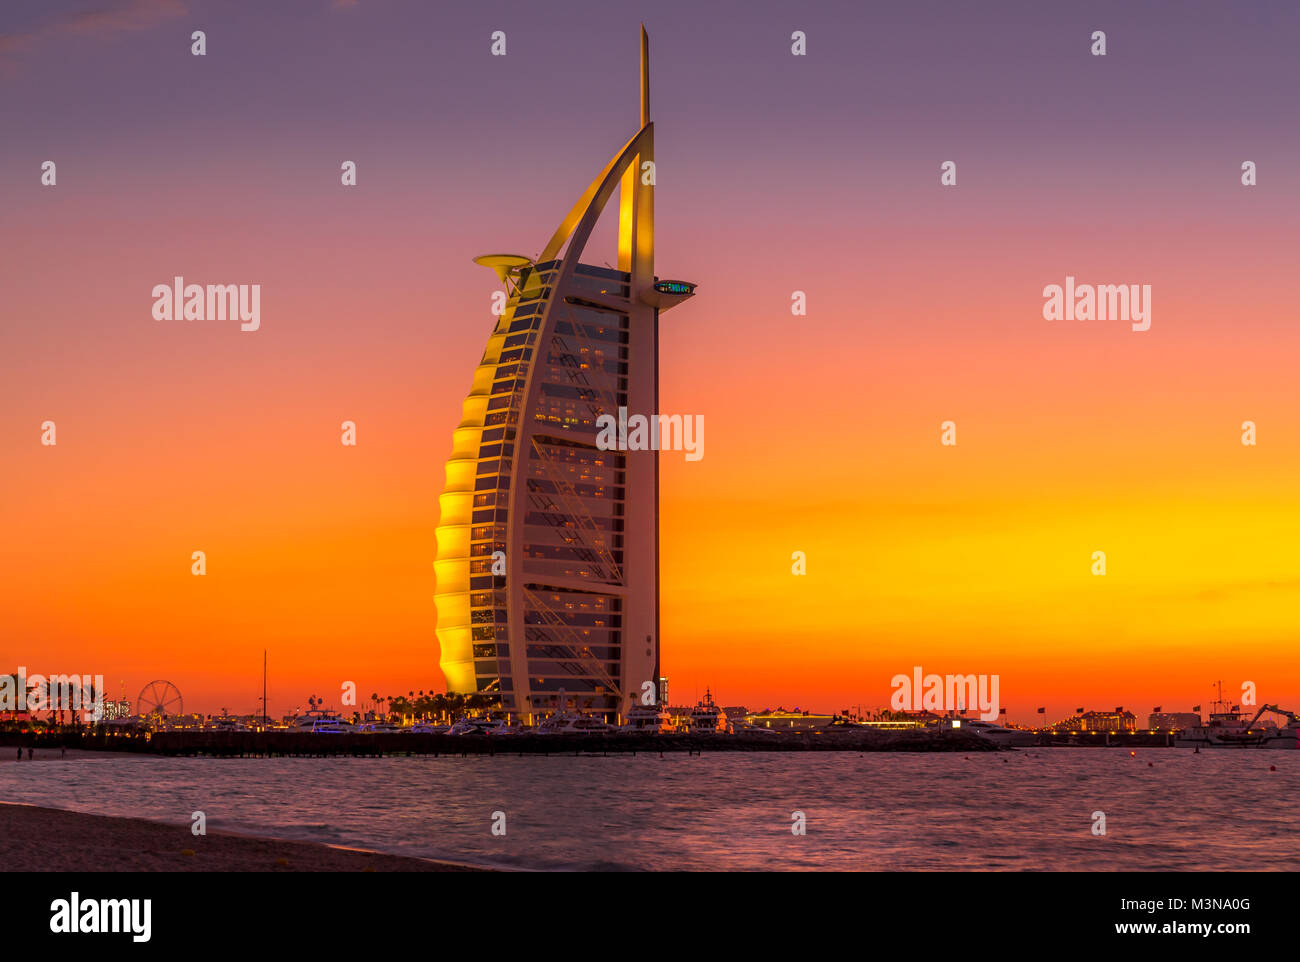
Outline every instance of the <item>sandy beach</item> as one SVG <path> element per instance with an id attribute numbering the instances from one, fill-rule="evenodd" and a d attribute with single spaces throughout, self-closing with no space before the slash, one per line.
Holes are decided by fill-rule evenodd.
<path id="1" fill-rule="evenodd" d="M 458 864 L 345 849 L 309 842 L 281 840 L 211 832 L 203 836 L 194 836 L 187 825 L 170 825 L 138 819 L 102 816 L 18 804 L 0 803 L 0 863 L 9 871 L 199 871 L 276 872 L 311 871 L 352 872 L 437 872 L 478 871 Z"/>

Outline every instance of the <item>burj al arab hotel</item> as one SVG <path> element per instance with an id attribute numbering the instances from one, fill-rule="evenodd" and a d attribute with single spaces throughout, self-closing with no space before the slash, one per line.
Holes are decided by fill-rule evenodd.
<path id="1" fill-rule="evenodd" d="M 505 710 L 526 718 L 575 709 L 609 717 L 626 714 L 631 704 L 657 700 L 660 671 L 658 563 L 658 451 L 600 449 L 597 418 L 620 410 L 652 416 L 658 411 L 658 329 L 660 313 L 690 297 L 695 285 L 654 276 L 654 130 L 649 111 L 648 38 L 641 29 L 640 128 L 596 176 L 559 225 L 536 262 L 521 255 L 491 254 L 474 259 L 497 273 L 509 296 L 479 362 L 453 441 L 437 530 L 436 593 L 440 663 L 451 692 L 487 694 Z M 619 196 L 617 270 L 581 262 L 594 225 L 616 190 Z"/>

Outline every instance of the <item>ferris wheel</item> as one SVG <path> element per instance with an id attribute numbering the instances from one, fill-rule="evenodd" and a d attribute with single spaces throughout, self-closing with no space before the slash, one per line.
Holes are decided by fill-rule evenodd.
<path id="1" fill-rule="evenodd" d="M 155 680 L 147 684 L 141 691 L 137 699 L 136 708 L 137 714 L 141 716 L 157 715 L 162 716 L 180 715 L 183 711 L 183 703 L 181 693 L 175 685 L 165 680 Z"/>

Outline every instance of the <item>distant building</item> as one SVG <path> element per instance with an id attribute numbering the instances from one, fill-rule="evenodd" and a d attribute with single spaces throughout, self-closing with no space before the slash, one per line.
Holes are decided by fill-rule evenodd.
<path id="1" fill-rule="evenodd" d="M 789 711 L 778 709 L 774 711 L 770 710 L 747 715 L 746 720 L 755 726 L 777 730 L 811 730 L 823 728 L 830 724 L 836 716 L 829 714 L 816 714 L 809 712 Z M 731 709 L 727 709 L 729 719 Z"/>
<path id="2" fill-rule="evenodd" d="M 659 691 L 658 696 L 660 705 L 669 705 L 669 685 L 667 676 L 660 676 L 658 680 Z"/>
<path id="3" fill-rule="evenodd" d="M 891 720 L 869 720 L 861 721 L 854 723 L 864 728 L 881 731 L 901 731 L 929 727 L 932 723 L 927 721 L 911 719 L 893 719 Z"/>
<path id="4" fill-rule="evenodd" d="M 1126 711 L 1119 712 L 1111 711 L 1090 711 L 1076 717 L 1069 724 L 1077 727 L 1072 730 L 1089 732 L 1093 731 L 1104 732 L 1136 731 L 1137 723 L 1136 717 L 1132 712 Z"/>
<path id="5" fill-rule="evenodd" d="M 1197 727 L 1202 724 L 1200 713 L 1186 712 L 1161 712 L 1149 714 L 1148 725 L 1150 729 L 1173 731 Z"/>
<path id="6" fill-rule="evenodd" d="M 103 720 L 112 720 L 126 718 L 133 714 L 133 709 L 131 703 L 125 700 L 117 701 L 110 701 L 106 700 L 103 704 Z"/>

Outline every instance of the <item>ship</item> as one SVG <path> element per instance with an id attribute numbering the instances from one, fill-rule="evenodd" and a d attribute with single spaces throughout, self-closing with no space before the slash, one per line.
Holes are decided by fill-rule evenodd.
<path id="1" fill-rule="evenodd" d="M 298 716 L 289 730 L 295 733 L 334 734 L 340 734 L 355 731 L 353 724 L 333 712 L 314 708 L 303 714 Z"/>
<path id="2" fill-rule="evenodd" d="M 691 710 L 689 722 L 689 734 L 731 734 L 732 728 L 724 711 L 714 703 L 710 690 L 706 688 L 705 698 Z"/>
<path id="3" fill-rule="evenodd" d="M 941 730 L 958 730 L 976 735 L 984 740 L 1003 747 L 1033 747 L 1040 744 L 1040 736 L 1036 732 L 997 725 L 977 718 L 966 718 L 953 714 L 941 720 L 939 726 Z"/>
<path id="4" fill-rule="evenodd" d="M 1300 718 L 1294 713 L 1274 705 L 1263 705 L 1247 722 L 1245 713 L 1235 707 L 1211 712 L 1208 719 L 1199 726 L 1184 729 L 1175 736 L 1174 747 L 1220 748 L 1300 749 Z M 1272 724 L 1256 727 L 1263 715 L 1270 712 L 1285 717 L 1288 724 L 1280 727 Z"/>
<path id="5" fill-rule="evenodd" d="M 626 722 L 619 728 L 620 733 L 643 734 L 673 733 L 674 729 L 672 718 L 668 711 L 661 705 L 634 705 L 629 711 Z"/>
<path id="6" fill-rule="evenodd" d="M 561 712 L 547 718 L 531 731 L 532 734 L 543 735 L 561 735 L 606 734 L 616 731 L 614 727 L 597 718 L 585 715 L 579 712 Z"/>

